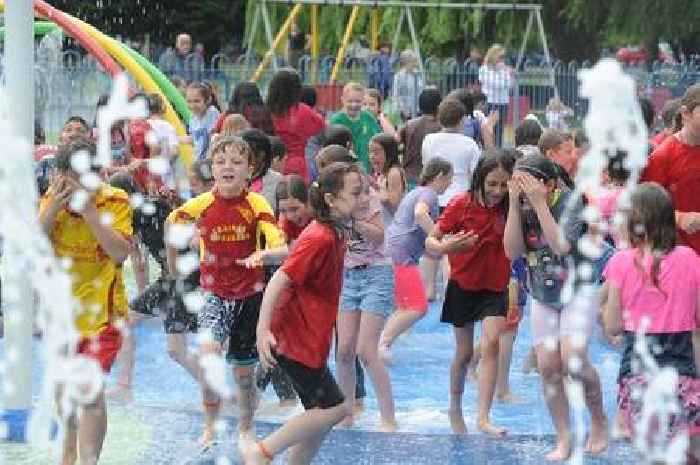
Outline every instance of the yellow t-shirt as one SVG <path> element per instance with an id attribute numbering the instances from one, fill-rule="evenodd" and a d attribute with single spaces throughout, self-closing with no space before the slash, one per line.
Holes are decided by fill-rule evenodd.
<path id="1" fill-rule="evenodd" d="M 102 249 L 89 226 L 81 215 L 64 208 L 58 212 L 49 237 L 56 255 L 60 259 L 69 259 L 68 271 L 72 279 L 72 290 L 80 305 L 76 310 L 76 326 L 82 337 L 90 337 L 102 331 L 108 323 L 126 317 L 128 313 L 128 306 L 122 272 L 122 265 L 114 262 Z M 96 206 L 101 218 L 109 218 L 112 229 L 130 239 L 132 234 L 132 211 L 127 193 L 122 190 L 103 184 L 97 193 L 95 198 Z M 50 191 L 40 202 L 40 212 L 47 207 L 51 195 Z"/>

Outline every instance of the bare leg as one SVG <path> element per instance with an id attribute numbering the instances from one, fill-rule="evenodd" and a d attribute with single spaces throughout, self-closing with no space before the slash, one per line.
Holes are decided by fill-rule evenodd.
<path id="1" fill-rule="evenodd" d="M 200 374 L 200 370 L 197 355 L 193 353 L 189 352 L 187 342 L 187 333 L 175 333 L 166 335 L 167 350 L 169 357 L 185 369 L 195 380 L 199 380 Z"/>
<path id="2" fill-rule="evenodd" d="M 381 430 L 387 432 L 395 431 L 397 427 L 395 416 L 395 408 L 390 378 L 385 366 L 378 356 L 378 343 L 385 321 L 383 317 L 367 312 L 361 312 L 359 339 L 357 343 L 357 352 L 373 383 L 377 398 L 381 421 Z"/>
<path id="3" fill-rule="evenodd" d="M 478 377 L 479 390 L 478 399 L 478 406 L 477 425 L 478 429 L 487 434 L 494 436 L 500 437 L 506 434 L 505 429 L 492 424 L 489 418 L 495 388 L 498 369 L 499 355 L 499 344 L 500 334 L 505 323 L 505 317 L 487 317 L 482 321 L 481 350 L 481 359 Z"/>
<path id="4" fill-rule="evenodd" d="M 583 386 L 586 404 L 591 414 L 591 429 L 588 441 L 586 445 L 586 451 L 594 455 L 602 453 L 607 447 L 607 422 L 602 403 L 602 391 L 598 373 L 589 360 L 587 353 L 587 344 L 582 347 L 576 347 L 569 336 L 564 336 L 561 343 L 562 363 L 566 373 L 573 378 L 581 382 Z M 571 360 L 576 360 L 576 364 L 580 364 L 580 369 L 575 371 L 571 370 Z"/>
<path id="5" fill-rule="evenodd" d="M 58 385 L 55 396 L 58 414 L 59 418 L 63 419 L 63 435 L 62 454 L 61 465 L 73 465 L 76 463 L 78 454 L 77 449 L 78 436 L 77 417 L 76 412 L 64 412 L 61 399 L 63 391 L 63 385 Z"/>
<path id="6" fill-rule="evenodd" d="M 96 465 L 99 459 L 106 433 L 107 427 L 107 418 L 104 397 L 104 393 L 100 393 L 94 403 L 81 408 L 81 413 L 78 423 L 78 444 L 80 460 L 80 465 Z"/>
<path id="7" fill-rule="evenodd" d="M 392 314 L 387 321 L 383 331 L 380 337 L 379 348 L 381 357 L 388 358 L 385 354 L 388 354 L 388 351 L 395 339 L 409 329 L 419 320 L 425 316 L 425 313 L 416 311 L 399 309 Z M 387 362 L 390 360 L 385 360 L 383 361 Z"/>
<path id="8" fill-rule="evenodd" d="M 361 314 L 359 310 L 354 311 L 340 311 L 338 315 L 338 325 L 337 329 L 338 337 L 338 347 L 336 359 L 336 367 L 339 385 L 345 398 L 345 405 L 348 412 L 353 412 L 355 403 L 356 377 L 356 370 L 355 366 L 356 354 L 356 349 L 360 325 Z M 353 425 L 353 416 L 351 413 L 339 424 L 345 427 Z"/>
<path id="9" fill-rule="evenodd" d="M 459 434 L 466 434 L 467 431 L 462 412 L 462 396 L 464 391 L 466 371 L 473 354 L 473 323 L 467 323 L 464 328 L 453 327 L 456 344 L 456 349 L 455 356 L 452 362 L 450 372 L 450 400 L 449 417 L 451 426 L 454 433 Z"/>
<path id="10" fill-rule="evenodd" d="M 439 264 L 440 264 L 440 258 L 435 258 L 425 255 L 421 263 L 421 269 L 426 295 L 429 301 L 435 300 L 436 294 L 436 276 Z"/>
<path id="11" fill-rule="evenodd" d="M 254 366 L 247 366 L 243 367 L 234 367 L 234 376 L 238 388 L 239 396 L 239 419 L 238 423 L 239 433 L 239 437 L 251 435 L 253 428 L 253 420 L 256 403 L 256 390 L 254 380 Z"/>
<path id="12" fill-rule="evenodd" d="M 534 345 L 530 349 L 524 361 L 521 369 L 524 374 L 528 374 L 533 371 L 538 372 L 539 370 L 537 366 L 537 357 Z"/>
<path id="13" fill-rule="evenodd" d="M 221 408 L 221 399 L 215 391 L 206 383 L 203 372 L 199 378 L 202 394 L 204 410 L 205 424 L 203 433 L 200 439 L 200 444 L 205 445 L 210 443 L 216 438 L 216 422 L 218 419 Z M 200 357 L 204 357 L 209 354 L 220 355 L 221 351 L 221 344 L 217 342 L 211 341 L 202 344 L 200 347 Z"/>
<path id="14" fill-rule="evenodd" d="M 571 453 L 571 434 L 569 422 L 569 406 L 563 383 L 563 370 L 560 351 L 558 344 L 554 350 L 546 348 L 544 344 L 538 344 L 535 348 L 546 403 L 553 421 L 557 434 L 557 444 L 554 450 L 545 456 L 546 460 L 554 461 L 567 459 Z"/>
<path id="15" fill-rule="evenodd" d="M 496 384 L 496 399 L 502 402 L 511 403 L 521 402 L 521 398 L 510 391 L 509 384 L 509 374 L 512 358 L 513 345 L 516 333 L 515 331 L 506 331 L 501 334 L 499 341 L 499 355 L 498 372 Z"/>
<path id="16" fill-rule="evenodd" d="M 128 327 L 122 333 L 122 345 L 116 360 L 120 367 L 120 371 L 117 380 L 117 386 L 106 393 L 107 398 L 122 396 L 128 401 L 131 397 L 131 388 L 135 363 L 136 340 L 134 332 L 136 325 L 145 317 L 141 314 L 134 312 L 129 314 Z"/>

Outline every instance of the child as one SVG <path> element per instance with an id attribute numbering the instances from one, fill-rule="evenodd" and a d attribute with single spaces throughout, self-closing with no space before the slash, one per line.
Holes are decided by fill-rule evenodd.
<path id="1" fill-rule="evenodd" d="M 598 374 L 588 358 L 587 349 L 597 312 L 595 289 L 591 286 L 585 286 L 569 301 L 564 301 L 563 292 L 569 274 L 576 271 L 572 267 L 582 255 L 575 248 L 587 229 L 582 217 L 583 204 L 579 202 L 570 211 L 570 217 L 565 223 L 562 218 L 571 192 L 558 186 L 557 171 L 552 161 L 539 155 L 529 155 L 521 158 L 515 164 L 513 177 L 509 184 L 509 204 L 504 241 L 506 255 L 512 260 L 526 255 L 531 294 L 533 301 L 531 318 L 533 339 L 546 402 L 557 433 L 556 448 L 544 457 L 548 460 L 565 460 L 571 453 L 571 434 L 569 422 L 569 405 L 564 388 L 564 381 L 567 376 L 583 384 L 586 403 L 591 414 L 591 429 L 586 450 L 594 454 L 601 453 L 607 446 L 607 422 L 602 405 L 602 394 Z"/>
<path id="2" fill-rule="evenodd" d="M 162 157 L 167 163 L 167 169 L 160 173 L 162 179 L 165 185 L 171 189 L 175 188 L 174 171 L 172 167 L 178 152 L 178 137 L 174 128 L 169 122 L 164 119 L 165 109 L 162 97 L 156 93 L 147 94 L 147 101 L 149 116 L 147 121 L 157 141 L 158 151 L 158 156 Z M 146 138 L 151 137 L 147 133 Z"/>
<path id="3" fill-rule="evenodd" d="M 654 183 L 642 183 L 632 192 L 630 209 L 626 219 L 626 231 L 632 248 L 617 253 L 609 260 L 604 273 L 609 290 L 604 315 L 605 330 L 611 337 L 622 333 L 624 344 L 618 379 L 618 404 L 626 432 L 630 436 L 638 434 L 646 428 L 651 428 L 652 435 L 662 429 L 672 435 L 686 433 L 690 435 L 690 454 L 700 459 L 700 404 L 698 400 L 700 385 L 693 353 L 693 332 L 697 330 L 700 319 L 700 260 L 690 247 L 678 245 L 673 204 L 670 197 L 662 187 Z M 646 420 L 656 424 L 646 424 L 642 413 L 643 395 L 658 368 L 673 368 L 678 374 L 678 385 L 673 387 L 681 408 L 668 419 L 668 424 L 657 424 L 661 419 L 656 415 Z M 635 346 L 637 337 L 643 337 L 643 353 Z M 640 440 L 649 446 L 648 441 L 653 439 L 651 435 Z"/>
<path id="4" fill-rule="evenodd" d="M 559 98 L 555 96 L 550 99 L 546 108 L 545 114 L 548 127 L 562 131 L 568 131 L 569 127 L 569 121 L 573 115 L 573 110 L 564 104 Z"/>
<path id="5" fill-rule="evenodd" d="M 448 188 L 452 181 L 452 165 L 442 158 L 437 157 L 430 160 L 423 169 L 420 180 L 420 185 L 406 195 L 401 202 L 394 216 L 394 220 L 387 228 L 387 246 L 394 265 L 395 279 L 395 298 L 397 310 L 389 318 L 379 341 L 379 354 L 385 362 L 390 362 L 391 358 L 390 348 L 394 340 L 401 334 L 411 328 L 414 323 L 424 316 L 428 308 L 428 303 L 418 263 L 425 250 L 425 240 L 432 231 L 439 212 L 438 197 Z"/>
<path id="6" fill-rule="evenodd" d="M 272 163 L 270 168 L 277 173 L 281 174 L 283 169 L 287 153 L 286 147 L 281 139 L 277 136 L 270 136 L 270 140 L 272 151 L 273 158 Z"/>
<path id="7" fill-rule="evenodd" d="M 241 138 L 234 136 L 223 136 L 214 143 L 210 151 L 214 184 L 212 191 L 197 196 L 172 212 L 168 218 L 169 230 L 175 224 L 196 224 L 201 246 L 200 285 L 205 294 L 205 302 L 199 311 L 197 324 L 204 337 L 200 345 L 199 359 L 203 365 L 220 354 L 225 341 L 230 338 L 229 350 L 234 366 L 234 374 L 239 390 L 239 439 L 252 434 L 255 397 L 253 370 L 257 357 L 254 331 L 262 298 L 263 276 L 262 262 L 275 259 L 287 253 L 279 231 L 275 225 L 272 210 L 262 196 L 248 191 L 247 187 L 253 166 L 253 155 L 249 146 Z M 221 397 L 212 389 L 205 369 L 202 375 L 202 390 L 205 415 L 205 428 L 200 442 L 208 445 L 215 437 L 215 425 L 220 409 Z M 168 265 L 172 275 L 177 275 L 176 247 L 168 243 Z M 261 237 L 265 238 L 266 250 L 258 249 Z"/>
<path id="8" fill-rule="evenodd" d="M 363 109 L 373 114 L 379 123 L 382 131 L 390 135 L 395 138 L 398 138 L 398 134 L 394 125 L 382 111 L 382 100 L 379 90 L 370 88 L 366 90 L 365 96 L 363 104 Z"/>
<path id="9" fill-rule="evenodd" d="M 92 192 L 81 211 L 73 211 L 70 206 L 73 195 L 85 189 L 79 182 L 81 175 L 72 168 L 71 160 L 74 154 L 83 151 L 93 164 L 96 156 L 96 148 L 93 142 L 83 138 L 77 138 L 61 146 L 56 155 L 57 173 L 46 196 L 41 201 L 39 213 L 40 224 L 51 242 L 57 257 L 65 262 L 72 277 L 72 288 L 78 304 L 75 319 L 76 328 L 80 334 L 77 353 L 98 363 L 105 374 L 109 372 L 121 345 L 121 334 L 117 326 L 127 318 L 128 309 L 121 267 L 131 248 L 132 214 L 127 194 L 123 191 L 101 184 Z M 80 406 L 79 412 L 61 412 L 64 417 L 63 463 L 73 464 L 79 456 L 81 464 L 97 464 L 105 436 L 107 425 L 104 391 L 102 387 L 91 402 Z M 57 394 L 59 409 L 65 404 L 61 387 Z M 107 225 L 103 218 L 108 215 L 112 221 Z M 84 388 L 89 393 L 90 385 Z"/>
<path id="10" fill-rule="evenodd" d="M 243 115 L 237 114 L 229 114 L 224 118 L 221 129 L 219 135 L 238 135 L 242 132 L 251 128 L 250 124 L 248 122 Z"/>
<path id="11" fill-rule="evenodd" d="M 420 94 L 423 87 L 423 77 L 418 68 L 419 63 L 418 58 L 415 52 L 407 49 L 401 52 L 399 59 L 400 70 L 395 74 L 392 89 L 392 99 L 394 103 L 398 107 L 399 113 L 403 121 L 411 119 L 417 115 L 418 105 L 417 98 Z"/>
<path id="12" fill-rule="evenodd" d="M 239 114 L 243 116 L 253 128 L 261 129 L 266 135 L 274 135 L 275 132 L 269 109 L 265 105 L 261 96 L 260 91 L 256 83 L 244 81 L 237 84 L 228 103 L 228 107 L 225 113 L 219 117 L 215 127 L 215 132 L 220 132 L 225 117 L 231 114 Z"/>
<path id="13" fill-rule="evenodd" d="M 350 82 L 344 86 L 341 98 L 343 109 L 332 116 L 329 122 L 331 124 L 339 124 L 349 128 L 352 134 L 354 152 L 360 160 L 362 167 L 366 173 L 371 173 L 371 168 L 369 163 L 368 150 L 368 143 L 371 137 L 382 131 L 374 115 L 362 109 L 365 94 L 365 90 L 364 86 L 356 82 Z"/>
<path id="14" fill-rule="evenodd" d="M 200 82 L 193 82 L 188 85 L 186 93 L 186 98 L 188 107 L 192 113 L 192 117 L 188 123 L 188 129 L 189 135 L 183 138 L 183 143 L 191 143 L 194 148 L 194 159 L 204 159 L 208 150 L 211 135 L 220 113 L 211 103 L 212 99 L 210 87 Z"/>
<path id="15" fill-rule="evenodd" d="M 363 194 L 361 177 L 357 169 L 351 165 L 336 163 L 321 171 L 318 183 L 310 187 L 310 201 L 314 211 L 315 220 L 301 234 L 294 249 L 281 268 L 275 273 L 265 292 L 257 330 L 258 350 L 264 367 L 279 366 L 289 375 L 306 411 L 288 421 L 285 425 L 257 444 L 252 444 L 244 451 L 244 463 L 248 465 L 269 464 L 274 456 L 289 448 L 288 463 L 310 463 L 327 432 L 349 413 L 344 403 L 343 395 L 326 364 L 330 349 L 333 328 L 336 322 L 341 288 L 347 226 L 358 207 Z"/>
<path id="16" fill-rule="evenodd" d="M 381 133 L 376 135 L 370 140 L 369 147 L 369 155 L 372 166 L 372 173 L 374 180 L 374 184 L 378 192 L 383 208 L 389 214 L 384 216 L 384 226 L 390 224 L 392 217 L 404 195 L 406 190 L 406 183 L 399 159 L 399 150 L 397 141 L 388 133 Z"/>
<path id="17" fill-rule="evenodd" d="M 435 88 L 430 87 L 423 89 L 418 99 L 418 103 L 421 116 L 407 122 L 405 126 L 400 129 L 399 134 L 399 142 L 403 144 L 404 148 L 404 153 L 402 164 L 407 178 L 408 190 L 412 190 L 417 184 L 422 168 L 422 147 L 423 141 L 427 134 L 434 133 L 441 130 L 441 126 L 437 119 L 438 108 L 442 98 L 439 90 Z"/>
<path id="18" fill-rule="evenodd" d="M 325 123 L 322 117 L 310 107 L 300 101 L 302 85 L 300 76 L 295 70 L 286 68 L 276 72 L 269 85 L 267 99 L 267 104 L 272 116 L 275 132 L 283 141 L 287 149 L 287 155 L 282 174 L 298 174 L 308 182 L 310 178 L 305 156 L 305 150 L 308 139 L 320 133 L 325 128 Z"/>
<path id="19" fill-rule="evenodd" d="M 506 430 L 492 424 L 489 417 L 497 376 L 499 356 L 499 337 L 504 328 L 507 309 L 507 288 L 510 275 L 510 263 L 502 247 L 507 205 L 507 184 L 510 179 L 514 160 L 506 152 L 494 152 L 481 159 L 474 172 L 473 181 L 469 192 L 459 194 L 452 199 L 438 220 L 435 227 L 426 242 L 427 249 L 439 254 L 447 254 L 450 262 L 450 276 L 443 305 L 441 321 L 453 324 L 457 347 L 451 369 L 450 392 L 450 423 L 455 434 L 467 434 L 462 412 L 462 400 L 466 371 L 472 355 L 474 323 L 482 320 L 481 345 L 481 364 L 479 372 L 479 393 L 477 423 L 478 429 L 487 434 L 498 437 L 505 435 Z"/>
<path id="20" fill-rule="evenodd" d="M 272 149 L 269 137 L 258 129 L 249 129 L 240 133 L 240 137 L 247 142 L 253 153 L 253 164 L 254 170 L 250 182 L 250 189 L 254 192 L 262 194 L 271 206 L 275 205 L 275 194 L 277 186 L 283 175 L 270 169 L 272 162 Z"/>
<path id="21" fill-rule="evenodd" d="M 575 175 L 577 162 L 573 152 L 573 141 L 571 137 L 566 137 L 565 133 L 556 129 L 546 129 L 542 133 L 538 142 L 539 153 L 553 162 L 558 172 L 558 175 L 565 188 L 573 191 L 574 185 L 573 179 Z"/>

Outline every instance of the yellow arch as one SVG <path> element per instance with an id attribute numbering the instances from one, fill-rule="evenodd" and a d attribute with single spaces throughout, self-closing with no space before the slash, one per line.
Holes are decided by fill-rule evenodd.
<path id="1" fill-rule="evenodd" d="M 158 93 L 162 98 L 165 104 L 165 118 L 175 129 L 178 136 L 182 136 L 186 135 L 186 130 L 166 96 L 162 92 L 158 86 L 143 68 L 125 51 L 121 47 L 119 42 L 104 34 L 92 26 L 64 12 L 67 17 L 78 25 L 84 32 L 90 36 L 122 66 L 136 81 L 147 93 Z M 187 144 L 180 144 L 180 148 L 179 152 L 182 161 L 185 166 L 189 166 L 192 161 L 192 146 Z M 4 11 L 5 7 L 5 0 L 0 0 L 0 11 Z"/>

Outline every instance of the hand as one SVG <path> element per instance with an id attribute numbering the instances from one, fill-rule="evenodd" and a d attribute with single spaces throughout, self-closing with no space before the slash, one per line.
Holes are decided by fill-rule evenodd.
<path id="1" fill-rule="evenodd" d="M 265 251 L 259 250 L 244 259 L 240 259 L 236 260 L 236 263 L 241 266 L 248 268 L 257 268 L 262 267 L 264 263 L 263 259 L 265 255 Z"/>
<path id="2" fill-rule="evenodd" d="M 48 194 L 52 198 L 54 203 L 58 206 L 64 206 L 68 204 L 75 190 L 74 184 L 70 182 L 71 180 L 65 176 L 61 176 L 59 175 L 54 178 L 49 189 Z"/>
<path id="3" fill-rule="evenodd" d="M 444 242 L 443 249 L 444 253 L 450 253 L 464 251 L 471 249 L 478 241 L 480 237 L 473 231 L 471 230 L 465 233 L 461 232 Z"/>
<path id="4" fill-rule="evenodd" d="M 525 195 L 532 206 L 534 207 L 546 205 L 547 199 L 547 186 L 541 181 L 537 179 L 528 173 L 522 172 L 518 172 L 513 177 L 519 184 L 520 189 Z"/>
<path id="5" fill-rule="evenodd" d="M 700 231 L 700 213 L 696 212 L 679 212 L 677 221 L 678 227 L 684 231 L 689 234 L 693 234 Z"/>
<path id="6" fill-rule="evenodd" d="M 499 115 L 498 111 L 491 111 L 488 116 L 486 121 L 483 125 L 489 128 L 490 128 L 494 127 L 497 123 L 499 119 Z"/>
<path id="7" fill-rule="evenodd" d="M 269 329 L 258 329 L 256 336 L 257 340 L 256 344 L 260 362 L 265 370 L 269 370 L 276 366 L 277 362 L 273 354 L 273 350 L 277 345 L 275 337 Z"/>
<path id="8" fill-rule="evenodd" d="M 520 188 L 520 184 L 516 179 L 512 179 L 508 181 L 508 190 L 509 200 L 512 205 L 518 205 L 520 196 L 522 193 L 522 189 Z"/>

